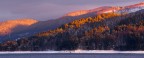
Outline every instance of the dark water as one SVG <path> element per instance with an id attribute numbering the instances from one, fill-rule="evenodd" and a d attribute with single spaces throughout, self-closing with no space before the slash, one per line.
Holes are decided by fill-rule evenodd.
<path id="1" fill-rule="evenodd" d="M 64 54 L 57 54 L 59 53 L 55 54 L 49 54 L 43 53 L 45 54 L 2 54 L 1 53 L 0 58 L 144 58 L 144 54 L 69 54 L 71 53 L 66 54 L 62 53 Z"/>

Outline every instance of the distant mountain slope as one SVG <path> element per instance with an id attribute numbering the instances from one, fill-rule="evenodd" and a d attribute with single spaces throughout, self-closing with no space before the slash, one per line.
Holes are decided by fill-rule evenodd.
<path id="1" fill-rule="evenodd" d="M 126 6 L 124 7 L 129 8 L 140 7 L 144 7 L 144 2 L 142 2 L 137 4 Z"/>
<path id="2" fill-rule="evenodd" d="M 120 9 L 120 7 L 116 7 L 106 6 L 101 6 L 103 7 L 99 7 L 94 9 L 86 10 L 82 10 L 71 12 L 65 15 L 66 16 L 70 16 L 74 17 L 75 16 L 79 16 L 87 14 L 87 15 L 91 13 L 96 14 L 94 15 L 99 14 L 106 13 L 113 12 Z"/>
<path id="3" fill-rule="evenodd" d="M 136 4 L 133 5 L 125 6 L 123 6 L 119 7 L 121 6 L 112 6 L 114 7 L 110 6 L 104 6 L 93 9 L 87 10 L 82 10 L 71 12 L 65 15 L 66 16 L 73 16 L 71 17 L 75 16 L 78 16 L 92 13 L 98 14 L 107 13 L 114 12 L 127 13 L 135 12 L 139 10 L 144 9 L 144 2 Z"/>
<path id="4" fill-rule="evenodd" d="M 31 19 L 18 19 L 16 20 L 10 20 L 2 22 L 0 22 L 0 35 L 2 36 L 7 35 L 13 32 L 25 29 L 27 27 L 38 22 L 38 21 Z"/>

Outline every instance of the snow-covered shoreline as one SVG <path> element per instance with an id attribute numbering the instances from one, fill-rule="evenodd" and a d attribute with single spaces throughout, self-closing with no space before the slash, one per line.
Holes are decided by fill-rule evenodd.
<path id="1" fill-rule="evenodd" d="M 116 54 L 114 53 L 118 54 L 116 53 L 127 54 L 144 54 L 144 51 L 120 51 L 106 50 L 75 50 L 73 51 L 4 51 L 0 52 L 0 54 L 33 54 L 46 53 L 97 53 L 106 54 L 104 53 L 112 54 Z"/>

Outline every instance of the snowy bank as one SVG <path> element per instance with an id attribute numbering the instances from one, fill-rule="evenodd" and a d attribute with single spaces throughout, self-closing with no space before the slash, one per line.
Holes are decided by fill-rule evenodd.
<path id="1" fill-rule="evenodd" d="M 43 53 L 119 53 L 128 54 L 126 53 L 131 54 L 144 54 L 144 51 L 120 51 L 106 50 L 75 50 L 71 51 L 12 51 L 14 52 L 6 51 L 0 52 L 0 54 L 35 54 L 38 53 L 36 54 Z"/>

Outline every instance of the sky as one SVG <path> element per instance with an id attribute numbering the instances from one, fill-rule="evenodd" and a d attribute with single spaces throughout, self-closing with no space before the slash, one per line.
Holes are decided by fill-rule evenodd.
<path id="1" fill-rule="evenodd" d="M 102 6 L 122 6 L 134 4 L 142 2 L 144 2 L 144 0 L 1 0 L 0 3 L 0 21 L 10 20 L 13 19 L 30 18 L 31 18 L 42 21 L 53 19 L 59 18 L 60 17 L 66 14 L 67 13 L 78 10 L 83 10 L 92 9 Z"/>

